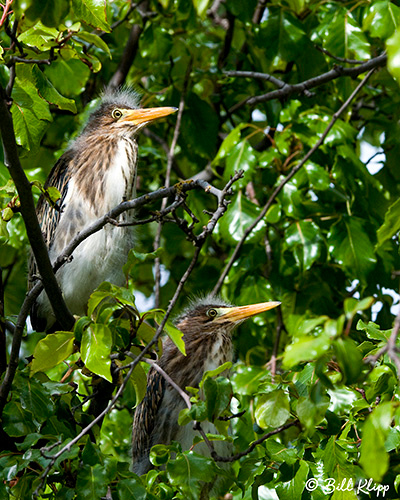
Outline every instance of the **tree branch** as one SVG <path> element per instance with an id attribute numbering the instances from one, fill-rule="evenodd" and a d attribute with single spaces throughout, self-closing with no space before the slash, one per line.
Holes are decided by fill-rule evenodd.
<path id="1" fill-rule="evenodd" d="M 279 193 L 280 193 L 283 188 L 305 164 L 316 150 L 321 146 L 330 131 L 340 116 L 349 105 L 361 89 L 366 83 L 375 70 L 374 66 L 367 74 L 348 98 L 333 116 L 330 122 L 316 143 L 306 154 L 303 158 L 280 183 L 275 189 L 265 205 L 259 215 L 251 225 L 247 227 L 241 239 L 237 244 L 230 258 L 214 288 L 212 293 L 217 294 L 221 287 L 226 276 L 237 258 L 241 248 L 247 238 L 252 231 L 263 218 Z"/>
<path id="2" fill-rule="evenodd" d="M 267 433 L 260 438 L 255 441 L 244 451 L 228 457 L 223 457 L 217 454 L 214 449 L 213 451 L 210 450 L 212 458 L 218 462 L 232 462 L 237 460 L 247 455 L 253 451 L 256 446 L 262 443 L 267 439 L 272 436 L 278 434 L 291 427 L 298 425 L 300 423 L 298 419 L 294 420 L 281 426 L 274 430 Z"/>
<path id="3" fill-rule="evenodd" d="M 361 74 L 376 68 L 386 65 L 387 59 L 387 55 L 384 53 L 379 56 L 357 66 L 358 67 L 344 68 L 340 66 L 336 66 L 328 72 L 297 84 L 286 84 L 278 90 L 275 90 L 262 95 L 247 98 L 236 104 L 229 110 L 229 114 L 231 114 L 240 108 L 245 105 L 253 106 L 259 103 L 268 101 L 274 99 L 279 99 L 286 98 L 294 94 L 300 94 L 310 89 L 326 83 L 340 77 L 345 76 L 354 78 Z M 252 78 L 261 78 L 260 73 L 250 72 L 244 72 L 228 71 L 224 73 L 228 76 L 232 76 Z M 280 81 L 267 74 L 263 74 L 263 79 L 268 80 L 276 84 Z"/>
<path id="4" fill-rule="evenodd" d="M 172 141 L 167 154 L 167 165 L 165 179 L 165 186 L 169 188 L 171 180 L 171 173 L 175 155 L 175 150 L 179 136 L 186 94 L 192 66 L 192 61 L 191 61 L 187 68 L 185 76 L 179 105 L 177 118 Z M 155 288 L 154 292 L 155 296 L 155 307 L 158 308 L 160 303 L 161 265 L 161 259 L 156 256 L 155 263 Z M 159 247 L 161 238 L 162 224 L 158 226 L 154 242 L 154 250 L 156 251 Z M 165 209 L 168 198 L 164 198 L 161 206 L 161 210 Z"/>
<path id="5" fill-rule="evenodd" d="M 74 319 L 66 306 L 52 268 L 47 249 L 36 214 L 32 193 L 31 185 L 26 176 L 23 170 L 20 162 L 15 138 L 12 118 L 10 113 L 7 108 L 7 97 L 3 88 L 0 87 L 0 128 L 3 144 L 6 165 L 15 184 L 21 204 L 21 212 L 26 228 L 27 233 L 45 289 L 58 322 L 67 330 L 71 329 L 74 323 Z"/>

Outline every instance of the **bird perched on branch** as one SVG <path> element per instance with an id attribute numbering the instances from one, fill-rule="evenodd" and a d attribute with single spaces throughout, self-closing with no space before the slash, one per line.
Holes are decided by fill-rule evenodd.
<path id="1" fill-rule="evenodd" d="M 56 187 L 61 195 L 56 207 L 51 207 L 42 194 L 37 206 L 37 213 L 52 262 L 74 236 L 123 201 L 135 197 L 135 188 L 138 158 L 137 133 L 145 126 L 156 119 L 173 113 L 177 108 L 165 107 L 143 109 L 139 108 L 136 94 L 128 90 L 105 91 L 98 108 L 91 115 L 83 131 L 71 144 L 52 169 L 45 184 L 45 188 Z M 77 247 L 72 256 L 72 261 L 64 265 L 56 274 L 67 306 L 74 315 L 84 315 L 90 294 L 102 281 L 109 281 L 115 284 L 123 284 L 122 267 L 133 244 L 131 228 L 107 225 L 101 230 L 90 236 Z M 31 311 L 32 326 L 37 330 L 56 329 L 55 316 L 47 296 L 42 291 Z M 34 285 L 36 266 L 31 256 L 29 274 L 29 286 Z M 127 222 L 133 215 L 124 212 L 118 222 Z"/>
<path id="2" fill-rule="evenodd" d="M 168 337 L 164 343 L 162 356 L 157 363 L 172 380 L 183 390 L 188 386 L 195 387 L 199 385 L 205 371 L 212 370 L 226 362 L 231 361 L 233 353 L 232 334 L 235 327 L 250 317 L 279 306 L 281 302 L 268 302 L 238 307 L 233 306 L 213 296 L 209 296 L 193 303 L 176 321 L 176 326 L 182 332 L 186 350 L 185 357 Z M 133 471 L 140 475 L 148 472 L 151 467 L 149 456 L 151 447 L 156 444 L 170 444 L 172 440 L 179 441 L 184 449 L 190 449 L 195 434 L 192 423 L 181 427 L 178 423 L 178 414 L 185 406 L 184 400 L 155 368 L 151 368 L 148 375 L 146 396 L 136 409 L 133 424 L 132 443 Z M 210 423 L 204 432 L 216 432 Z"/>

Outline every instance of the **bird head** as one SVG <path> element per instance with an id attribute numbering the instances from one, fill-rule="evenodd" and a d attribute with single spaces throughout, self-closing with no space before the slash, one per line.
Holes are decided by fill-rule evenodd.
<path id="1" fill-rule="evenodd" d="M 196 301 L 187 308 L 181 316 L 176 320 L 176 325 L 184 334 L 189 333 L 193 336 L 197 332 L 204 335 L 217 333 L 218 332 L 231 333 L 235 327 L 247 319 L 251 317 L 279 306 L 281 302 L 266 302 L 242 306 L 234 306 L 214 297 L 210 297 Z"/>
<path id="2" fill-rule="evenodd" d="M 101 98 L 101 102 L 97 109 L 91 115 L 83 133 L 88 134 L 95 132 L 103 134 L 111 134 L 114 136 L 134 135 L 141 129 L 151 122 L 155 120 L 166 116 L 177 111 L 177 108 L 173 107 L 140 108 L 136 94 L 128 89 L 113 91 L 106 91 Z"/>

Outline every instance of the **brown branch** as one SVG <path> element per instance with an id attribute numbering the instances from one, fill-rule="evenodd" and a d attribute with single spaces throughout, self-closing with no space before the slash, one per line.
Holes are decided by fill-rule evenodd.
<path id="1" fill-rule="evenodd" d="M 93 420 L 74 438 L 70 441 L 60 450 L 52 456 L 48 457 L 50 461 L 40 477 L 40 481 L 33 494 L 33 498 L 38 498 L 40 489 L 42 488 L 46 480 L 46 478 L 57 459 L 65 452 L 70 450 L 72 446 L 78 442 L 81 438 L 87 434 L 92 427 L 102 420 L 105 416 L 113 407 L 117 401 L 124 390 L 129 380 L 134 369 L 135 366 L 131 367 L 124 379 L 121 385 L 118 389 L 115 395 L 110 402 L 106 408 Z"/>
<path id="2" fill-rule="evenodd" d="M 180 388 L 164 370 L 158 365 L 156 361 L 148 358 L 143 358 L 142 361 L 146 362 L 152 367 L 159 373 L 160 373 L 165 380 L 175 389 L 184 401 L 188 409 L 191 409 L 192 405 L 190 401 L 190 396 Z M 135 358 L 135 355 L 131 353 L 127 353 L 132 357 Z"/>
<path id="3" fill-rule="evenodd" d="M 339 109 L 338 111 L 334 113 L 330 122 L 316 143 L 306 154 L 303 158 L 280 183 L 274 190 L 267 202 L 263 208 L 259 215 L 251 225 L 247 227 L 241 239 L 237 244 L 230 258 L 214 288 L 212 293 L 217 294 L 221 287 L 225 278 L 238 256 L 242 246 L 251 232 L 264 217 L 268 210 L 270 208 L 276 197 L 287 183 L 300 170 L 313 154 L 323 143 L 328 134 L 340 116 L 349 105 L 357 94 L 366 83 L 375 70 L 374 66 L 367 74 L 348 98 Z"/>
<path id="4" fill-rule="evenodd" d="M 169 188 L 164 188 L 142 196 L 133 200 L 124 202 L 119 205 L 96 221 L 90 226 L 76 235 L 64 249 L 54 262 L 53 270 L 55 272 L 63 265 L 70 260 L 70 257 L 77 246 L 90 236 L 101 229 L 112 220 L 114 220 L 121 214 L 126 211 L 140 207 L 162 198 L 195 189 L 203 189 L 210 192 L 212 187 L 204 181 L 188 181 L 179 183 Z M 35 285 L 28 293 L 22 305 L 14 328 L 13 339 L 8 367 L 4 378 L 0 387 L 0 416 L 7 401 L 7 399 L 18 364 L 20 345 L 26 321 L 32 306 L 36 299 L 44 288 L 42 282 L 38 281 Z M 223 192 L 215 189 L 211 192 L 220 200 Z"/>
<path id="5" fill-rule="evenodd" d="M 387 59 L 387 55 L 384 53 L 379 56 L 357 66 L 358 67 L 344 68 L 340 66 L 336 66 L 327 72 L 297 84 L 287 84 L 282 88 L 257 96 L 247 98 L 236 104 L 229 110 L 229 114 L 231 114 L 240 108 L 245 105 L 253 106 L 259 103 L 268 101 L 274 99 L 278 99 L 287 98 L 294 94 L 300 94 L 306 92 L 307 90 L 321 85 L 343 76 L 354 78 L 361 74 L 376 68 L 386 65 Z M 240 75 L 236 75 L 231 70 L 230 76 L 247 76 L 243 73 L 248 73 L 247 77 L 254 79 L 253 72 L 240 72 Z M 271 75 L 266 74 L 265 79 L 273 80 Z"/>
<path id="6" fill-rule="evenodd" d="M 54 274 L 46 246 L 36 214 L 35 207 L 32 195 L 32 188 L 20 163 L 14 131 L 12 118 L 7 106 L 7 97 L 3 88 L 0 88 L 0 128 L 3 144 L 6 165 L 15 184 L 21 204 L 20 210 L 24 221 L 29 241 L 31 245 L 45 289 L 58 322 L 67 330 L 71 329 L 74 323 L 74 319 L 66 306 Z"/>
<path id="7" fill-rule="evenodd" d="M 5 320 L 4 297 L 4 288 L 2 276 L 2 270 L 0 267 L 0 378 L 6 370 L 7 366 L 7 358 L 6 354 L 7 350 L 6 339 L 6 324 Z"/>
<path id="8" fill-rule="evenodd" d="M 172 141 L 167 154 L 167 164 L 165 180 L 165 186 L 169 188 L 171 180 L 171 173 L 175 155 L 175 150 L 180 132 L 185 101 L 192 65 L 192 59 L 187 68 L 183 83 L 183 87 L 180 99 L 177 118 Z M 160 304 L 161 274 L 161 260 L 158 256 L 155 260 L 155 288 L 154 292 L 155 296 L 155 307 L 158 308 Z M 154 248 L 155 252 L 159 248 L 161 239 L 162 223 L 158 227 L 154 242 Z M 161 207 L 161 211 L 165 209 L 167 201 L 164 197 Z"/>
<path id="9" fill-rule="evenodd" d="M 252 452 L 256 446 L 263 443 L 267 439 L 272 436 L 280 433 L 289 428 L 294 426 L 299 425 L 299 420 L 297 419 L 281 426 L 274 430 L 267 433 L 260 438 L 255 441 L 244 451 L 238 453 L 229 457 L 223 457 L 219 455 L 213 450 L 212 452 L 210 448 L 211 455 L 214 460 L 218 462 L 232 462 L 238 460 L 244 456 L 245 456 Z"/>
<path id="10" fill-rule="evenodd" d="M 340 62 L 350 64 L 354 64 L 359 65 L 357 64 L 362 64 L 367 61 L 363 60 L 364 61 L 359 60 L 349 59 L 337 56 L 333 54 L 326 49 L 315 44 L 314 47 L 321 52 L 330 57 Z"/>
<path id="11" fill-rule="evenodd" d="M 255 24 L 259 24 L 261 21 L 267 4 L 267 0 L 258 0 L 258 2 L 255 10 L 253 15 L 252 22 Z"/>

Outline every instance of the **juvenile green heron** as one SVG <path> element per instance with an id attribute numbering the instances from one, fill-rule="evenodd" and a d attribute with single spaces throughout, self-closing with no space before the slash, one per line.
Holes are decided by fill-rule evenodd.
<path id="1" fill-rule="evenodd" d="M 123 201 L 134 198 L 138 157 L 136 134 L 146 125 L 156 119 L 174 112 L 176 108 L 166 107 L 139 109 L 136 94 L 127 90 L 105 92 L 98 108 L 92 113 L 83 131 L 71 144 L 52 169 L 44 187 L 55 186 L 61 194 L 57 209 L 52 208 L 43 196 L 38 201 L 37 212 L 51 260 L 55 259 L 76 234 Z M 64 265 L 56 274 L 67 306 L 74 315 L 85 315 L 89 295 L 102 281 L 109 281 L 115 284 L 123 284 L 122 266 L 133 243 L 132 229 L 128 227 L 117 227 L 109 225 L 82 242 L 73 253 L 72 261 Z M 36 330 L 55 329 L 55 316 L 46 294 L 42 291 L 31 312 L 32 325 Z M 35 279 L 36 266 L 31 256 L 29 271 L 29 284 L 31 287 Z M 127 222 L 132 215 L 125 213 L 120 217 L 119 222 Z"/>
<path id="2" fill-rule="evenodd" d="M 213 296 L 208 296 L 193 303 L 176 321 L 176 326 L 182 332 L 186 350 L 186 356 L 182 355 L 173 342 L 168 337 L 164 342 L 162 355 L 158 364 L 183 391 L 188 386 L 197 387 L 205 371 L 212 370 L 224 363 L 233 359 L 232 332 L 237 325 L 250 317 L 278 306 L 281 302 L 268 302 L 238 307 L 233 306 Z M 178 421 L 179 412 L 185 407 L 184 401 L 175 389 L 152 367 L 148 373 L 147 391 L 143 400 L 136 409 L 133 423 L 132 444 L 133 471 L 139 475 L 146 473 L 150 470 L 149 451 L 154 444 L 170 444 L 172 440 L 179 441 L 184 449 L 189 449 L 192 445 L 195 432 L 191 423 L 180 427 Z M 204 427 L 205 432 L 216 432 L 210 424 Z"/>

